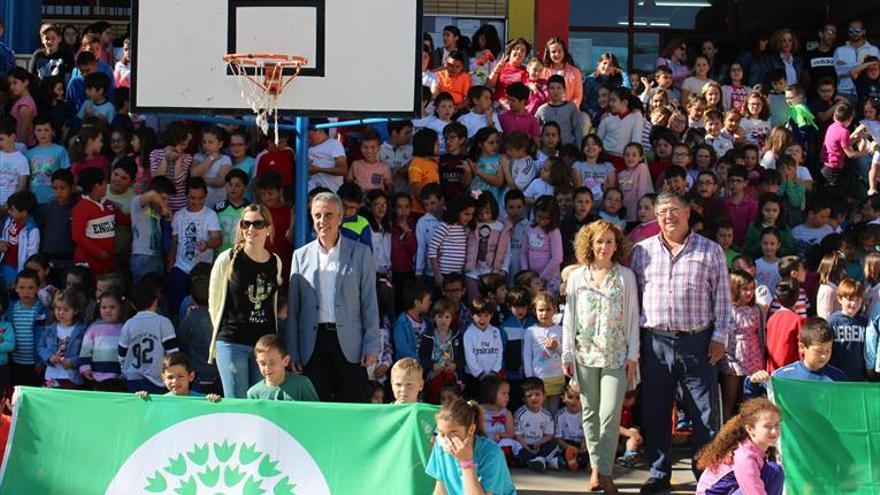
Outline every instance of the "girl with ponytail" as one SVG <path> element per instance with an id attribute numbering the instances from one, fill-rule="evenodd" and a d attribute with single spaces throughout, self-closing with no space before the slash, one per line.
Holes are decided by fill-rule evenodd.
<path id="1" fill-rule="evenodd" d="M 724 425 L 711 443 L 706 446 L 696 457 L 697 468 L 704 471 L 698 482 L 696 495 L 718 495 L 734 493 L 761 495 L 782 495 L 784 476 L 781 466 L 774 461 L 775 448 L 780 434 L 780 413 L 778 408 L 767 399 L 761 398 L 745 402 L 741 407 L 740 412 Z"/>
<path id="2" fill-rule="evenodd" d="M 280 258 L 265 248 L 266 241 L 274 234 L 271 214 L 265 206 L 260 204 L 251 204 L 243 209 L 238 226 L 235 230 L 235 238 L 232 248 L 219 254 L 212 268 L 210 279 L 208 305 L 213 328 L 212 342 L 210 348 L 209 361 L 216 359 L 225 398 L 244 398 L 248 389 L 262 378 L 253 353 L 257 340 L 264 335 L 277 333 L 277 301 L 278 289 L 282 283 L 282 263 Z"/>
<path id="3" fill-rule="evenodd" d="M 457 399 L 444 406 L 436 415 L 437 427 L 437 437 L 425 472 L 437 480 L 433 494 L 464 495 L 482 495 L 488 493 L 495 495 L 508 495 L 516 492 L 501 448 L 486 437 L 485 425 L 481 408 L 477 402 Z"/>

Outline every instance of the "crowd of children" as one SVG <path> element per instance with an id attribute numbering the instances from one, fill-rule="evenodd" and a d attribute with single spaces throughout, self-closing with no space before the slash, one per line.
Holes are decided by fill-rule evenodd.
<path id="1" fill-rule="evenodd" d="M 800 80 L 784 70 L 768 71 L 755 87 L 744 64 L 733 62 L 719 85 L 715 61 L 697 56 L 691 77 L 675 79 L 672 60 L 661 58 L 651 80 L 594 74 L 583 80 L 560 38 L 547 42 L 548 57 L 527 60 L 532 45 L 518 37 L 494 65 L 483 51 L 502 47 L 487 29 L 472 53 L 482 69 L 470 73 L 464 37 L 450 30 L 437 66 L 430 68 L 434 43 L 426 39 L 423 112 L 418 120 L 389 122 L 386 129 L 355 127 L 262 141 L 245 128 L 173 122 L 158 129 L 128 109 L 128 39 L 114 70 L 112 42 L 103 23 L 84 36 L 75 58 L 54 24 L 40 29 L 44 47 L 34 55 L 31 70 L 11 68 L 1 89 L 6 107 L 0 118 L 0 203 L 4 219 L 0 242 L 5 317 L 0 326 L 0 386 L 22 385 L 183 395 L 205 392 L 212 401 L 220 389 L 217 368 L 208 364 L 211 324 L 207 311 L 208 275 L 215 255 L 231 246 L 243 207 L 257 201 L 270 211 L 275 232 L 265 246 L 280 257 L 288 280 L 293 242 L 293 219 L 294 139 L 309 139 L 309 193 L 338 192 L 345 207 L 343 234 L 371 247 L 376 269 L 383 342 L 383 355 L 369 374 L 374 383 L 373 402 L 384 402 L 388 390 L 398 402 L 450 403 L 460 397 L 479 400 L 490 440 L 504 449 L 509 463 L 539 470 L 586 466 L 578 387 L 562 374 L 560 330 L 566 267 L 575 263 L 572 241 L 580 228 L 599 218 L 624 227 L 632 245 L 660 231 L 654 212 L 655 192 L 671 191 L 688 199 L 692 230 L 717 242 L 727 255 L 735 325 L 720 372 L 725 418 L 734 417 L 740 403 L 776 372 L 814 380 L 872 380 L 880 370 L 880 253 L 878 60 L 868 53 L 852 71 L 860 92 L 837 95 L 835 79 Z M 248 391 L 248 398 L 316 400 L 309 380 L 287 371 L 290 359 L 281 340 L 263 337 L 254 349 L 263 380 Z M 629 410 L 639 394 L 628 395 L 621 432 L 621 463 L 635 466 L 642 437 Z M 768 405 L 741 411 L 736 432 L 721 430 L 727 448 L 776 412 Z M 722 478 L 720 453 L 711 451 L 699 461 Z M 605 54 L 602 71 L 617 64 L 613 55 Z"/>

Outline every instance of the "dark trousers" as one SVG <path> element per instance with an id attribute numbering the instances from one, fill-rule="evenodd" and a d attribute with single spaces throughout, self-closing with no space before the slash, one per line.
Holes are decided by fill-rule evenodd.
<path id="1" fill-rule="evenodd" d="M 526 462 L 536 458 L 541 457 L 547 460 L 557 456 L 559 452 L 558 447 L 555 441 L 550 441 L 540 446 L 537 453 L 529 452 L 526 448 L 522 448 L 517 456 L 522 461 Z"/>
<path id="2" fill-rule="evenodd" d="M 650 476 L 668 479 L 671 475 L 670 448 L 672 436 L 671 414 L 676 386 L 680 385 L 683 392 L 683 402 L 688 415 L 693 423 L 691 446 L 694 454 L 710 441 L 717 431 L 719 418 L 717 368 L 709 364 L 708 353 L 712 332 L 711 328 L 698 333 L 674 338 L 660 335 L 650 331 L 643 331 L 641 354 L 642 395 L 641 399 L 646 459 L 650 466 Z"/>
<path id="3" fill-rule="evenodd" d="M 190 275 L 179 268 L 175 267 L 167 274 L 167 297 L 169 306 L 168 310 L 173 322 L 176 321 L 179 311 L 180 306 L 183 301 L 189 294 Z"/>
<path id="4" fill-rule="evenodd" d="M 358 363 L 352 363 L 348 361 L 342 351 L 337 332 L 333 330 L 319 329 L 317 333 L 315 347 L 311 357 L 304 367 L 304 374 L 312 381 L 321 402 L 369 402 L 370 392 L 366 369 Z"/>
<path id="5" fill-rule="evenodd" d="M 36 365 L 26 365 L 11 363 L 10 366 L 11 386 L 30 386 L 39 387 L 44 385 L 43 375 L 37 373 Z"/>
<path id="6" fill-rule="evenodd" d="M 127 383 L 122 379 L 108 379 L 103 381 L 94 381 L 92 382 L 86 381 L 86 387 L 99 392 L 128 392 Z"/>

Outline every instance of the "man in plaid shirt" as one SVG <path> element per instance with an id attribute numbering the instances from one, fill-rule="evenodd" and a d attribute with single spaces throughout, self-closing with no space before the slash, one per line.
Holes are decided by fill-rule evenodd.
<path id="1" fill-rule="evenodd" d="M 724 357 L 728 332 L 732 322 L 732 303 L 724 251 L 718 244 L 691 231 L 689 225 L 690 208 L 685 200 L 671 192 L 664 192 L 657 199 L 655 209 L 661 233 L 637 244 L 633 250 L 631 267 L 636 275 L 642 297 L 641 325 L 644 329 L 641 356 L 643 420 L 646 454 L 651 465 L 650 477 L 640 491 L 644 494 L 656 493 L 670 488 L 671 466 L 669 452 L 671 440 L 671 413 L 676 385 L 681 384 L 687 414 L 693 421 L 692 449 L 695 453 L 711 440 L 717 431 L 719 419 L 717 373 L 715 365 Z"/>

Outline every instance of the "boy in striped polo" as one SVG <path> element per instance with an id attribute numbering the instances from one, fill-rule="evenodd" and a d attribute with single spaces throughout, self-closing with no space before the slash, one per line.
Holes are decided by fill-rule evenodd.
<path id="1" fill-rule="evenodd" d="M 15 350 L 12 352 L 10 370 L 13 385 L 20 385 L 37 386 L 41 385 L 42 367 L 39 363 L 36 351 L 36 333 L 46 320 L 47 310 L 37 297 L 39 286 L 39 276 L 34 270 L 24 269 L 17 275 L 14 288 L 19 299 L 9 307 L 6 314 L 6 320 L 12 323 L 16 344 Z"/>

